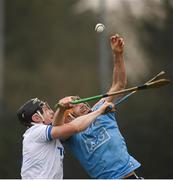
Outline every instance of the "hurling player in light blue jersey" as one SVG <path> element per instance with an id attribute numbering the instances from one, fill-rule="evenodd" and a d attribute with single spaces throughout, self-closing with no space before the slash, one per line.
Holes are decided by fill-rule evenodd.
<path id="1" fill-rule="evenodd" d="M 73 155 L 79 160 L 81 164 L 87 172 L 92 178 L 107 179 L 112 179 L 127 178 L 136 179 L 139 177 L 135 174 L 135 170 L 140 167 L 140 163 L 133 157 L 129 153 L 124 139 L 118 127 L 116 119 L 117 112 L 108 112 L 97 117 L 95 121 L 84 131 L 74 135 L 67 139 L 65 141 Z M 124 43 L 123 39 L 119 35 L 115 35 L 110 37 L 110 43 L 114 58 L 114 62 L 113 77 L 112 85 L 108 93 L 121 90 L 125 88 L 127 82 L 126 73 L 123 55 L 124 47 Z M 95 106 L 91 109 L 84 103 L 79 104 L 74 106 L 71 110 L 67 110 L 64 116 L 64 120 L 60 123 L 65 123 L 71 121 L 77 117 L 87 114 L 98 109 L 105 101 L 109 102 L 113 102 L 120 98 L 119 96 L 114 96 L 101 99 Z"/>

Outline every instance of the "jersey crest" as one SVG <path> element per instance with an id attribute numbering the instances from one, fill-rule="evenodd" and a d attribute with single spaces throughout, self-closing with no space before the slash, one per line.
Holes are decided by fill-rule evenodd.
<path id="1" fill-rule="evenodd" d="M 89 153 L 92 153 L 93 152 L 98 148 L 105 143 L 110 139 L 110 135 L 108 133 L 105 128 L 101 127 L 103 128 L 98 129 L 97 134 L 98 135 L 93 134 L 92 136 L 90 135 L 84 134 L 83 137 L 85 145 Z"/>

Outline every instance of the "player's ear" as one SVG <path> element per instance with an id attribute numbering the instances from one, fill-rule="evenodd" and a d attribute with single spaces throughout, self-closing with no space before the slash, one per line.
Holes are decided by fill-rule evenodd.
<path id="1" fill-rule="evenodd" d="M 41 121 L 42 120 L 40 116 L 36 113 L 32 115 L 32 121 L 33 121 L 37 123 Z"/>

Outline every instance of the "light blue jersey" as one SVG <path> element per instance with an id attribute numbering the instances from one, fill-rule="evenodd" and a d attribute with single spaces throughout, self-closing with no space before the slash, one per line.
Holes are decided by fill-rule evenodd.
<path id="1" fill-rule="evenodd" d="M 74 135 L 66 141 L 67 145 L 74 156 L 79 160 L 81 164 L 87 172 L 92 178 L 107 179 L 114 179 L 121 178 L 125 176 L 139 167 L 140 163 L 131 156 L 128 153 L 125 141 L 119 130 L 116 120 L 116 114 L 112 112 L 100 116 L 84 131 Z M 100 107 L 102 102 L 95 107 L 94 106 L 93 111 Z"/>

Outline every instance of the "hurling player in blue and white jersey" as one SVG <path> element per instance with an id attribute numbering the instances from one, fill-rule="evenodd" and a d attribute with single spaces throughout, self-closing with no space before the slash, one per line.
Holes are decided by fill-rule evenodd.
<path id="1" fill-rule="evenodd" d="M 105 103 L 102 107 L 95 111 L 91 113 L 77 118 L 73 121 L 62 125 L 60 123 L 55 125 L 54 122 L 58 121 L 61 122 L 64 112 L 68 108 L 74 106 L 69 103 L 75 97 L 71 97 L 65 98 L 60 101 L 62 106 L 57 109 L 55 113 L 53 111 L 48 105 L 48 104 L 42 101 L 37 98 L 32 99 L 28 101 L 22 106 L 18 109 L 17 116 L 21 123 L 27 127 L 27 129 L 23 136 L 23 158 L 21 171 L 21 175 L 22 179 L 63 179 L 63 163 L 64 149 L 59 139 L 64 139 L 87 128 L 96 118 L 98 116 L 105 112 L 106 107 L 107 107 L 113 103 Z"/>
<path id="2" fill-rule="evenodd" d="M 138 177 L 135 172 L 136 169 L 140 167 L 140 163 L 133 157 L 129 153 L 126 145 L 125 140 L 120 132 L 116 119 L 117 115 L 115 112 L 108 112 L 107 114 L 103 114 L 97 117 L 95 121 L 85 130 L 68 138 L 65 142 L 68 146 L 74 156 L 79 160 L 81 164 L 87 172 L 92 178 L 107 179 L 113 179 L 126 178 L 137 179 Z M 124 43 L 123 38 L 119 37 L 119 35 L 115 35 L 110 38 L 110 43 L 112 50 L 114 58 L 113 81 L 109 93 L 124 89 L 127 83 L 125 65 L 123 55 L 124 47 Z M 104 102 L 112 102 L 121 97 L 115 96 L 113 97 L 109 97 L 102 99 L 91 109 L 84 103 L 79 104 L 75 106 L 69 110 L 67 110 L 64 116 L 64 121 L 71 121 L 77 117 L 92 112 L 94 112 L 103 105 Z"/>

